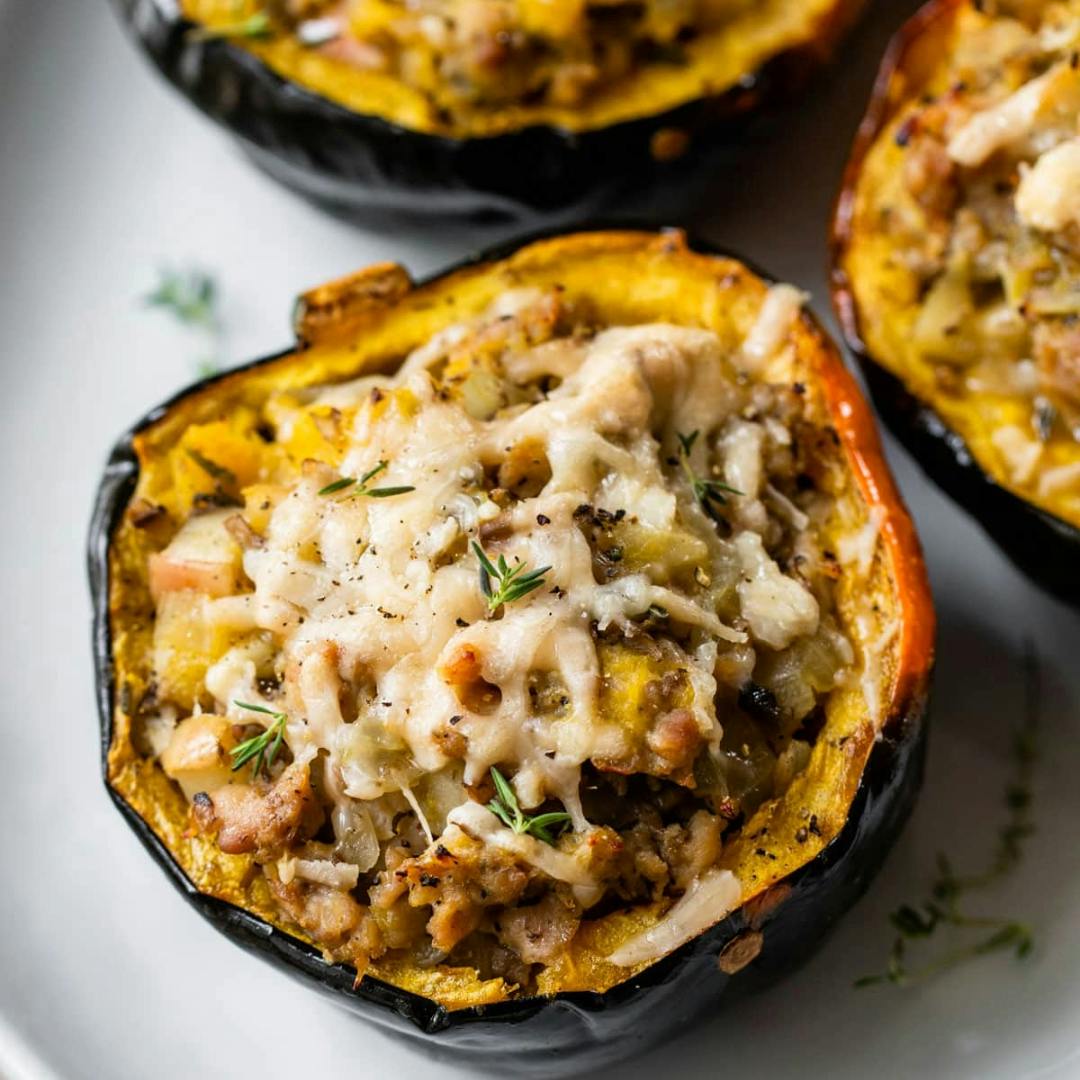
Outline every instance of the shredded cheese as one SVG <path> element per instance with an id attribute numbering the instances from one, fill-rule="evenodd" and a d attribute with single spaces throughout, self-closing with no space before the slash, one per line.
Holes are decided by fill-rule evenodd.
<path id="1" fill-rule="evenodd" d="M 611 962 L 622 967 L 633 967 L 651 962 L 673 951 L 717 923 L 738 906 L 741 900 L 741 886 L 735 875 L 730 870 L 711 870 L 693 881 L 682 898 L 653 926 L 627 941 L 608 957 Z"/>
<path id="2" fill-rule="evenodd" d="M 991 441 L 1003 458 L 1008 474 L 1015 483 L 1026 484 L 1032 479 L 1043 455 L 1044 448 L 1042 444 L 1027 434 L 1023 429 L 1016 425 L 1005 425 L 994 430 L 991 435 Z"/>
<path id="3" fill-rule="evenodd" d="M 1020 220 L 1030 227 L 1047 231 L 1063 230 L 1071 223 L 1080 223 L 1080 138 L 1074 138 L 1047 151 L 1029 168 L 1024 169 L 1015 197 L 1015 206 Z"/>
<path id="4" fill-rule="evenodd" d="M 1075 95 L 1080 85 L 1080 75 L 1067 63 L 1058 63 L 1042 74 L 1031 80 L 1002 101 L 976 113 L 953 135 L 948 145 L 949 156 L 960 165 L 971 168 L 981 165 L 994 153 L 1011 145 L 1031 134 L 1042 114 L 1066 95 Z"/>
<path id="5" fill-rule="evenodd" d="M 742 353 L 743 365 L 751 372 L 760 372 L 787 341 L 794 323 L 808 298 L 807 294 L 790 285 L 780 284 L 770 289 L 757 320 L 743 346 Z"/>
<path id="6" fill-rule="evenodd" d="M 274 510 L 264 544 L 245 551 L 243 567 L 255 586 L 249 605 L 255 625 L 279 636 L 298 667 L 298 692 L 307 723 L 288 727 L 290 748 L 306 757 L 323 751 L 341 778 L 341 798 L 369 800 L 396 790 L 410 800 L 408 768 L 434 772 L 448 763 L 438 735 L 451 715 L 463 716 L 457 728 L 466 738 L 465 782 L 478 782 L 495 762 L 516 762 L 528 806 L 551 796 L 575 808 L 580 766 L 599 752 L 598 661 L 588 625 L 625 627 L 653 607 L 721 642 L 747 643 L 749 634 L 726 625 L 706 603 L 654 582 L 645 571 L 598 584 L 589 547 L 572 516 L 582 503 L 633 514 L 640 524 L 664 531 L 676 526 L 677 502 L 656 433 L 726 427 L 727 473 L 758 499 L 766 427 L 731 415 L 740 401 L 716 336 L 706 331 L 656 325 L 604 330 L 588 344 L 569 342 L 524 353 L 513 363 L 535 375 L 549 358 L 563 381 L 546 399 L 496 419 L 475 419 L 437 392 L 427 369 L 442 353 L 428 345 L 409 358 L 393 383 L 409 394 L 410 416 L 397 419 L 386 410 L 377 422 L 361 408 L 341 474 L 360 475 L 381 459 L 391 462 L 378 483 L 415 488 L 392 499 L 333 499 L 319 494 L 326 477 L 306 475 Z M 552 475 L 539 494 L 514 505 L 512 537 L 500 548 L 509 563 L 550 568 L 543 588 L 504 608 L 498 620 L 488 620 L 472 557 L 445 560 L 443 553 L 502 512 L 474 491 L 484 464 L 501 460 L 522 445 L 543 456 Z M 744 618 L 758 639 L 776 649 L 817 628 L 817 603 L 802 584 L 782 573 L 752 532 L 731 540 L 747 579 L 739 588 Z M 800 292 L 777 287 L 769 293 L 748 344 L 749 354 L 763 360 L 781 345 L 803 300 Z M 570 698 L 572 721 L 521 723 L 529 710 L 526 678 L 535 670 L 558 672 Z M 477 675 L 499 691 L 494 714 L 477 715 L 446 673 L 465 649 L 480 659 Z M 338 702 L 341 680 L 367 678 L 375 689 L 364 720 L 346 724 Z M 223 704 L 239 690 L 251 697 L 249 666 L 209 687 Z M 714 679 L 707 649 L 682 661 L 702 690 Z M 715 742 L 720 730 L 710 696 L 693 699 L 699 724 Z M 536 296 L 504 296 L 501 305 L 515 311 Z M 709 546 L 725 545 L 706 521 Z M 353 392 L 367 396 L 373 384 L 361 381 Z M 610 729 L 602 733 L 605 753 L 612 753 Z M 457 331 L 441 336 L 441 344 L 462 337 Z M 343 406 L 347 394 L 338 386 L 334 399 Z"/>

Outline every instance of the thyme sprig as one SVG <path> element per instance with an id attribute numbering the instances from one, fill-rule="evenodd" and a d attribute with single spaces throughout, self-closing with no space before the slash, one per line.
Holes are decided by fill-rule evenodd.
<path id="1" fill-rule="evenodd" d="M 223 485 L 235 488 L 239 484 L 236 475 L 229 469 L 213 461 L 194 448 L 188 448 L 186 452 L 188 457 L 200 467 L 209 477 Z"/>
<path id="2" fill-rule="evenodd" d="M 918 903 L 902 905 L 888 916 L 896 933 L 884 972 L 857 979 L 856 988 L 886 983 L 905 986 L 928 978 L 976 957 L 1000 951 L 1013 951 L 1018 959 L 1027 956 L 1033 948 L 1033 932 L 1024 922 L 1015 919 L 974 917 L 965 913 L 961 906 L 962 898 L 997 882 L 1015 869 L 1023 857 L 1023 844 L 1035 831 L 1032 815 L 1032 782 L 1036 762 L 1041 690 L 1037 658 L 1029 642 L 1025 652 L 1025 714 L 1019 730 L 1013 735 L 1012 752 L 1015 768 L 1003 795 L 1008 816 L 998 831 L 994 855 L 987 869 L 978 875 L 959 876 L 944 853 L 937 856 L 937 872 L 926 899 Z M 910 944 L 931 938 L 942 927 L 983 933 L 977 940 L 946 951 L 925 964 L 912 968 L 907 964 Z"/>
<path id="3" fill-rule="evenodd" d="M 414 491 L 415 486 L 405 485 L 371 488 L 367 486 L 369 481 L 388 467 L 389 461 L 382 460 L 360 477 L 343 477 L 321 489 L 317 494 L 325 496 L 339 493 L 355 485 L 356 490 L 349 492 L 349 497 L 363 496 L 373 498 L 386 498 Z"/>
<path id="4" fill-rule="evenodd" d="M 678 461 L 693 491 L 695 498 L 706 514 L 713 518 L 717 518 L 717 507 L 727 504 L 726 494 L 743 495 L 743 492 L 720 481 L 700 476 L 694 469 L 690 461 L 690 454 L 701 432 L 696 430 L 688 435 L 677 433 L 679 445 L 679 454 Z"/>
<path id="5" fill-rule="evenodd" d="M 267 715 L 272 718 L 272 723 L 266 730 L 232 748 L 230 752 L 232 759 L 231 770 L 235 772 L 242 768 L 248 761 L 254 760 L 252 779 L 256 778 L 265 767 L 267 774 L 272 767 L 283 742 L 285 728 L 288 718 L 286 714 L 272 710 L 263 706 L 234 700 L 233 704 L 239 708 Z"/>
<path id="6" fill-rule="evenodd" d="M 260 11 L 234 22 L 213 26 L 203 26 L 194 28 L 187 33 L 187 40 L 197 42 L 221 39 L 257 39 L 271 36 L 273 29 L 269 16 L 266 12 Z"/>
<path id="7" fill-rule="evenodd" d="M 489 612 L 494 613 L 502 605 L 512 603 L 544 585 L 544 575 L 551 570 L 551 565 L 526 572 L 526 563 L 519 563 L 513 567 L 509 566 L 504 556 L 500 554 L 496 563 L 492 562 L 475 539 L 471 544 L 480 563 L 480 587 L 488 603 Z"/>
<path id="8" fill-rule="evenodd" d="M 219 309 L 220 293 L 215 279 L 206 272 L 194 269 L 185 271 L 167 269 L 159 272 L 159 282 L 156 289 L 143 298 L 146 305 L 167 311 L 181 324 L 202 332 L 209 340 L 211 353 L 198 361 L 196 369 L 201 379 L 218 373 L 223 346 L 223 325 Z"/>
<path id="9" fill-rule="evenodd" d="M 564 826 L 571 821 L 570 815 L 562 811 L 545 813 L 538 815 L 528 815 L 522 811 L 512 787 L 498 769 L 493 766 L 490 771 L 496 790 L 496 797 L 487 804 L 488 809 L 517 834 L 529 834 L 549 844 L 554 844 L 557 834 L 551 832 L 552 828 Z"/>
<path id="10" fill-rule="evenodd" d="M 174 270 L 161 270 L 159 276 L 159 282 L 155 290 L 144 297 L 148 306 L 161 308 L 170 312 L 182 323 L 211 330 L 216 329 L 219 319 L 217 307 L 218 291 L 215 280 L 208 274 L 199 270 L 178 271 Z"/>

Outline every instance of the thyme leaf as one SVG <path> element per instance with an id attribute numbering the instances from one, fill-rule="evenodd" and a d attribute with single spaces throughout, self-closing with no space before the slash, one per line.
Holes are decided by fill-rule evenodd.
<path id="1" fill-rule="evenodd" d="M 343 477 L 338 480 L 320 489 L 318 493 L 321 496 L 331 495 L 343 490 L 355 484 L 357 480 L 353 477 Z"/>
<path id="2" fill-rule="evenodd" d="M 343 477 L 321 489 L 318 494 L 323 496 L 337 493 L 355 485 L 357 489 L 350 493 L 350 497 L 364 496 L 372 498 L 386 498 L 414 491 L 416 487 L 409 485 L 405 485 L 371 488 L 367 486 L 369 481 L 388 467 L 389 462 L 384 460 L 379 462 L 360 477 Z"/>
<path id="3" fill-rule="evenodd" d="M 929 896 L 917 903 L 902 903 L 888 918 L 896 933 L 884 971 L 862 977 L 853 984 L 859 988 L 887 983 L 904 986 L 921 981 L 977 957 L 1000 951 L 1012 951 L 1018 959 L 1027 956 L 1033 948 L 1033 932 L 1022 920 L 970 916 L 960 905 L 965 896 L 993 885 L 1015 869 L 1023 857 L 1023 843 L 1036 831 L 1031 817 L 1033 772 L 1037 756 L 1037 737 L 1041 707 L 1041 690 L 1037 658 L 1030 642 L 1025 647 L 1025 715 L 1012 743 L 1013 775 L 1004 790 L 1006 821 L 999 829 L 991 863 L 981 874 L 958 876 L 949 858 L 941 852 L 937 857 L 936 874 L 930 886 Z M 911 968 L 906 960 L 911 943 L 932 938 L 943 926 L 959 931 L 978 931 L 980 935 L 976 940 L 945 951 L 922 966 Z"/>
<path id="4" fill-rule="evenodd" d="M 283 742 L 285 727 L 289 717 L 285 713 L 277 712 L 263 706 L 234 700 L 233 704 L 239 708 L 267 715 L 272 718 L 272 723 L 266 730 L 232 748 L 230 752 L 232 759 L 231 770 L 235 772 L 242 768 L 248 761 L 254 760 L 252 775 L 254 780 L 265 767 L 267 774 L 272 767 Z"/>
<path id="5" fill-rule="evenodd" d="M 492 562 L 475 539 L 471 544 L 480 564 L 480 588 L 487 600 L 490 613 L 494 613 L 501 605 L 512 603 L 546 584 L 543 575 L 552 570 L 550 565 L 526 572 L 526 564 L 520 563 L 513 567 L 508 566 L 504 556 L 500 554 L 496 563 Z"/>
<path id="6" fill-rule="evenodd" d="M 678 461 L 697 501 L 706 514 L 715 520 L 718 516 L 717 507 L 727 503 L 726 494 L 743 495 L 743 492 L 720 481 L 700 476 L 694 469 L 690 461 L 691 452 L 700 434 L 697 429 L 688 435 L 677 433 L 679 445 L 679 454 Z"/>
<path id="7" fill-rule="evenodd" d="M 257 39 L 269 36 L 274 32 L 267 12 L 256 12 L 245 18 L 237 21 L 216 26 L 205 26 L 193 28 L 187 35 L 188 41 L 197 42 L 236 38 Z"/>
<path id="8" fill-rule="evenodd" d="M 527 815 L 521 809 L 512 787 L 499 770 L 494 766 L 489 770 L 496 789 L 496 797 L 486 805 L 490 811 L 517 834 L 530 834 L 548 844 L 554 844 L 557 834 L 550 831 L 554 828 L 563 826 L 570 822 L 570 815 L 564 811 L 549 812 L 538 815 Z"/>
<path id="9" fill-rule="evenodd" d="M 216 329 L 219 321 L 217 309 L 218 292 L 215 280 L 205 272 L 197 270 L 184 271 L 162 270 L 157 288 L 145 297 L 145 303 L 149 306 L 161 308 L 169 312 L 182 323 L 212 330 Z"/>
<path id="10" fill-rule="evenodd" d="M 188 448 L 186 452 L 189 458 L 193 461 L 214 480 L 225 486 L 236 487 L 238 483 L 236 475 L 229 469 L 216 463 L 194 448 Z"/>
<path id="11" fill-rule="evenodd" d="M 364 488 L 367 482 L 387 468 L 389 463 L 385 460 L 380 460 L 377 464 L 362 475 L 357 482 L 359 487 Z"/>

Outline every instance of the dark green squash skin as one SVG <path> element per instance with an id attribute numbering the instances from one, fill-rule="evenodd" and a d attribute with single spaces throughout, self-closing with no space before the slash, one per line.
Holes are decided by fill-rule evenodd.
<path id="1" fill-rule="evenodd" d="M 113 0 L 113 6 L 133 39 L 166 79 L 202 111 L 230 131 L 255 163 L 282 184 L 333 213 L 368 218 L 373 210 L 393 210 L 426 216 L 494 214 L 512 216 L 587 208 L 633 177 L 635 185 L 689 167 L 706 142 L 735 142 L 751 112 L 794 95 L 823 61 L 818 42 L 779 55 L 731 89 L 659 114 L 580 134 L 541 125 L 486 138 L 459 139 L 410 131 L 376 116 L 357 114 L 278 76 L 252 54 L 225 41 L 193 42 L 188 35 L 193 26 L 170 5 L 153 0 Z M 652 160 L 649 144 L 655 132 L 669 127 L 697 135 L 688 158 L 662 167 Z M 860 1 L 846 0 L 835 34 L 849 24 Z"/>
<path id="2" fill-rule="evenodd" d="M 327 965 L 315 949 L 236 906 L 199 893 L 154 832 L 108 783 L 107 763 L 116 695 L 109 616 L 108 546 L 136 486 L 138 468 L 131 439 L 185 397 L 215 382 L 219 375 L 192 385 L 146 415 L 115 445 L 99 488 L 89 532 L 88 567 L 93 606 L 93 644 L 103 772 L 109 796 L 141 842 L 190 905 L 231 941 L 384 1030 L 407 1039 L 427 1055 L 484 1070 L 541 1080 L 592 1071 L 638 1054 L 687 1030 L 689 1025 L 791 973 L 823 944 L 837 921 L 865 892 L 909 817 L 922 783 L 927 737 L 926 712 L 929 680 L 919 681 L 891 715 L 872 750 L 843 829 L 821 854 L 778 886 L 785 894 L 765 915 L 753 919 L 744 907 L 634 978 L 604 993 L 574 992 L 448 1012 L 434 1002 L 368 977 L 354 988 L 354 970 L 343 965 Z M 765 936 L 761 955 L 734 976 L 721 973 L 716 960 L 725 947 L 750 927 Z M 524 244 L 519 241 L 462 263 L 498 261 Z M 244 371 L 279 358 L 285 352 L 245 364 Z"/>

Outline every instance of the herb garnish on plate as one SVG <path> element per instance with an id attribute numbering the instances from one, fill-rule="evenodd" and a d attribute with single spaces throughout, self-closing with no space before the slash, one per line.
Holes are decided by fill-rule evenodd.
<path id="1" fill-rule="evenodd" d="M 187 271 L 161 270 L 157 288 L 144 298 L 146 304 L 171 313 L 176 320 L 186 326 L 203 332 L 209 337 L 213 352 L 198 363 L 197 372 L 200 377 L 209 377 L 219 370 L 222 347 L 222 323 L 219 307 L 220 294 L 215 279 L 204 271 L 192 269 Z"/>
<path id="2" fill-rule="evenodd" d="M 1030 641 L 1025 650 L 1025 715 L 1012 741 L 1013 775 L 1003 792 L 1008 817 L 998 831 L 994 859 L 984 872 L 969 876 L 958 875 L 946 854 L 938 853 L 936 875 L 930 886 L 929 897 L 920 902 L 903 904 L 888 917 L 896 933 L 885 971 L 858 979 L 854 985 L 859 988 L 886 983 L 905 986 L 925 979 L 978 956 L 1011 949 L 1019 959 L 1028 955 L 1034 946 L 1031 929 L 1017 919 L 969 916 L 961 907 L 962 899 L 999 881 L 1013 871 L 1022 859 L 1024 842 L 1036 831 L 1032 818 L 1032 782 L 1037 753 L 1036 745 L 1041 707 L 1041 683 L 1037 657 Z M 909 967 L 909 945 L 934 937 L 945 926 L 960 931 L 981 931 L 979 939 L 946 951 L 922 965 Z"/>

